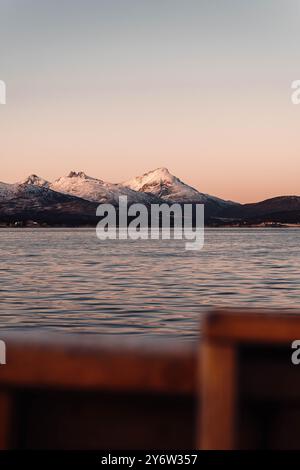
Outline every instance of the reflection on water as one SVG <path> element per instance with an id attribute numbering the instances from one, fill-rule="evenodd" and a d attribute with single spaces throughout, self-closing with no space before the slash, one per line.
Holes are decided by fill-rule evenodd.
<path id="1" fill-rule="evenodd" d="M 209 306 L 247 306 L 281 308 L 300 308 L 300 229 L 207 229 L 204 251 L 197 252 L 184 251 L 184 241 L 111 241 L 101 242 L 96 238 L 94 229 L 0 229 L 0 253 L 1 257 L 0 274 L 0 327 L 7 329 L 28 329 L 37 328 L 90 333 L 152 335 L 189 339 L 197 337 L 199 313 Z"/>

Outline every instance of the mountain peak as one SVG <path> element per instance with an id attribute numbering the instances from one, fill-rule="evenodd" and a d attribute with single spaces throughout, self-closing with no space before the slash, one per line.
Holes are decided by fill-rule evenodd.
<path id="1" fill-rule="evenodd" d="M 156 169 L 151 171 L 150 171 L 144 175 L 143 176 L 142 178 L 146 177 L 148 181 L 150 180 L 154 181 L 154 180 L 167 183 L 173 183 L 173 182 L 178 179 L 172 174 L 170 172 L 166 167 L 160 167 Z"/>
<path id="2" fill-rule="evenodd" d="M 68 174 L 68 178 L 74 178 L 89 179 L 89 178 L 83 171 L 75 172 L 77 171 L 72 171 Z"/>
<path id="3" fill-rule="evenodd" d="M 202 193 L 182 181 L 177 177 L 171 174 L 168 169 L 164 167 L 160 167 L 122 184 L 131 189 L 153 195 L 161 199 L 170 203 L 176 202 L 183 203 L 195 203 L 208 204 L 217 211 L 221 206 L 229 204 L 228 202 L 207 194 Z"/>
<path id="4" fill-rule="evenodd" d="M 129 181 L 122 184 L 134 190 L 139 191 L 149 192 L 154 194 L 159 197 L 161 197 L 164 190 L 163 188 L 169 187 L 174 184 L 180 181 L 180 180 L 170 173 L 166 167 L 160 167 L 146 173 L 141 176 L 136 177 Z"/>
<path id="5" fill-rule="evenodd" d="M 48 186 L 49 182 L 44 179 L 40 177 L 35 174 L 30 174 L 25 180 L 21 182 L 21 184 L 28 185 L 32 185 L 40 187 L 44 187 Z"/>
<path id="6" fill-rule="evenodd" d="M 171 174 L 168 169 L 169 168 L 164 167 L 160 167 L 156 169 L 149 172 L 150 173 L 156 173 L 160 174 L 169 175 Z"/>

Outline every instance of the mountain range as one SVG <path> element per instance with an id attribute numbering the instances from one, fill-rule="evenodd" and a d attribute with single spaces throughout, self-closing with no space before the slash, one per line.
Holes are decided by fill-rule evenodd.
<path id="1" fill-rule="evenodd" d="M 219 226 L 228 225 L 248 225 L 269 223 L 300 224 L 300 196 L 281 196 L 257 203 L 247 204 L 224 200 L 214 196 L 200 192 L 196 189 L 188 185 L 172 174 L 165 168 L 159 168 L 127 181 L 117 184 L 109 183 L 93 177 L 88 176 L 83 172 L 72 171 L 67 175 L 50 182 L 36 175 L 31 175 L 23 181 L 14 184 L 0 183 L 0 223 L 8 225 L 22 225 L 35 224 L 76 226 L 81 225 L 93 225 L 97 222 L 96 209 L 99 203 L 110 203 L 117 206 L 120 196 L 127 196 L 129 205 L 135 203 L 142 203 L 148 206 L 154 203 L 189 203 L 194 204 L 202 202 L 205 206 L 205 217 L 207 225 Z"/>

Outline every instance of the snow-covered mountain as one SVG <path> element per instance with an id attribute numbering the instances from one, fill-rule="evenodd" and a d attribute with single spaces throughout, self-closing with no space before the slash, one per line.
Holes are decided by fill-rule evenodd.
<path id="1" fill-rule="evenodd" d="M 119 196 L 127 196 L 129 204 L 138 203 L 148 204 L 164 202 L 171 203 L 175 202 L 184 203 L 204 203 L 206 208 L 206 214 L 211 215 L 215 215 L 225 208 L 230 207 L 235 204 L 229 201 L 225 201 L 216 197 L 201 193 L 194 188 L 184 183 L 178 178 L 173 175 L 165 168 L 159 168 L 145 174 L 141 177 L 137 177 L 127 182 L 118 184 L 109 183 L 93 177 L 88 176 L 83 172 L 78 172 L 72 171 L 66 176 L 61 177 L 52 183 L 34 174 L 31 175 L 21 182 L 12 184 L 0 183 L 0 201 L 7 201 L 16 198 L 25 198 L 27 202 L 31 197 L 53 200 L 53 193 L 73 196 L 94 203 L 111 203 L 117 205 L 119 201 Z"/>
<path id="2" fill-rule="evenodd" d="M 34 180 L 30 177 L 23 182 L 12 184 L 0 183 L 0 222 L 9 224 L 24 223 L 25 225 L 30 221 L 48 225 L 66 225 L 70 226 L 87 225 L 93 225 L 97 224 L 96 211 L 98 204 L 76 197 L 56 192 L 48 188 L 44 180 L 37 177 Z"/>
<path id="3" fill-rule="evenodd" d="M 49 183 L 45 180 L 34 175 L 30 175 L 29 177 L 24 180 L 20 182 L 11 184 L 0 182 L 0 201 L 10 200 L 11 199 L 22 196 L 26 194 L 30 195 L 37 194 L 41 188 L 48 188 Z"/>
<path id="4" fill-rule="evenodd" d="M 159 168 L 149 172 L 123 183 L 123 186 L 130 188 L 136 191 L 143 192 L 154 195 L 163 200 L 170 203 L 176 202 L 181 203 L 204 203 L 211 211 L 215 212 L 224 208 L 225 207 L 237 204 L 230 201 L 226 201 L 210 195 L 199 192 L 199 191 L 183 182 L 178 178 L 171 174 L 167 168 Z"/>
<path id="5" fill-rule="evenodd" d="M 127 196 L 129 205 L 130 204 L 138 202 L 139 203 L 150 204 L 157 201 L 157 197 L 147 194 L 138 192 L 119 184 L 108 183 L 98 179 L 88 176 L 83 172 L 77 172 L 71 171 L 69 175 L 61 177 L 48 186 L 51 189 L 58 192 L 75 196 L 94 202 L 118 204 L 120 196 Z"/>
<path id="6" fill-rule="evenodd" d="M 19 184 L 28 185 L 32 185 L 40 187 L 44 187 L 48 188 L 50 184 L 48 181 L 34 174 L 32 174 L 29 176 L 23 181 Z"/>
<path id="7" fill-rule="evenodd" d="M 82 172 L 72 172 L 67 176 L 62 177 L 52 183 L 33 174 L 20 182 L 11 184 L 0 182 L 0 222 L 12 224 L 16 222 L 36 221 L 50 225 L 93 225 L 97 223 L 96 210 L 99 203 L 111 203 L 117 205 L 119 196 L 127 196 L 129 204 L 138 203 L 150 204 L 163 202 L 172 203 L 205 203 L 205 209 L 206 223 L 214 225 L 223 224 L 230 220 L 247 223 L 269 221 L 276 221 L 284 223 L 300 223 L 300 196 L 283 196 L 253 204 L 240 204 L 218 198 L 198 191 L 170 173 L 166 168 L 159 168 L 124 183 L 117 184 L 109 183 L 88 176 Z"/>

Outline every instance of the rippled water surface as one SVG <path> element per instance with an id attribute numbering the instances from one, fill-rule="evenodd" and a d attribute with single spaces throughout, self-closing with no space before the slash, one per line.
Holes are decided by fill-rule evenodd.
<path id="1" fill-rule="evenodd" d="M 185 251 L 183 241 L 98 241 L 93 229 L 0 229 L 0 280 L 0 327 L 7 329 L 47 329 L 77 332 L 113 334 L 160 335 L 184 339 L 191 339 L 197 336 L 199 315 L 209 306 L 241 306 L 283 308 L 300 308 L 300 229 L 211 229 L 206 231 L 205 249 L 199 252 Z"/>

